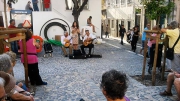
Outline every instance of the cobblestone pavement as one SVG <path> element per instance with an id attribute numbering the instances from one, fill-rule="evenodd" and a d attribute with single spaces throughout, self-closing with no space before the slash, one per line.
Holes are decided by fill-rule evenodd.
<path id="1" fill-rule="evenodd" d="M 166 86 L 151 86 L 147 87 L 138 82 L 130 77 L 136 75 L 141 75 L 143 57 L 130 51 L 129 50 L 129 45 L 126 44 L 123 46 L 120 45 L 118 40 L 116 40 L 109 38 L 111 39 L 105 39 L 105 43 L 99 45 L 95 45 L 94 53 L 98 54 L 102 54 L 102 58 L 76 59 L 70 59 L 63 57 L 61 49 L 58 47 L 53 47 L 54 49 L 53 57 L 43 58 L 43 52 L 39 54 L 39 66 L 40 74 L 43 80 L 48 82 L 48 86 L 37 86 L 36 88 L 35 101 L 79 101 L 82 97 L 86 101 L 106 101 L 99 87 L 100 80 L 103 73 L 108 70 L 113 69 L 119 70 L 124 72 L 128 75 L 129 79 L 129 86 L 125 96 L 129 97 L 133 101 L 173 101 L 177 99 L 176 93 L 173 86 L 173 95 L 175 96 L 169 97 L 163 97 L 159 96 L 159 92 L 164 90 Z M 24 80 L 24 71 L 23 66 L 20 62 L 20 60 L 18 60 L 16 65 L 14 69 L 15 74 L 15 78 L 19 81 Z"/>

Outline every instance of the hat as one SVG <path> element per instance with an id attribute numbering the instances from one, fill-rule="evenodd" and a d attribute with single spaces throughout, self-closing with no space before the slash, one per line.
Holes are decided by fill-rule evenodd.
<path id="1" fill-rule="evenodd" d="M 89 29 L 87 28 L 85 28 L 85 31 L 89 31 Z"/>

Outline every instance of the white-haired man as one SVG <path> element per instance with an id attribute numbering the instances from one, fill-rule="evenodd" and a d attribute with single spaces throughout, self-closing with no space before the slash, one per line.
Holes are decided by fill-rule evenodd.
<path id="1" fill-rule="evenodd" d="M 166 33 L 169 39 L 169 48 L 172 48 L 177 40 L 177 43 L 174 48 L 174 58 L 175 59 L 171 60 L 171 64 L 172 72 L 168 74 L 167 81 L 167 89 L 163 92 L 160 93 L 160 95 L 165 96 L 172 96 L 171 90 L 173 83 L 174 83 L 176 90 L 178 94 L 178 98 L 180 99 L 180 87 L 179 83 L 180 85 L 180 79 L 179 81 L 180 77 L 180 43 L 179 39 L 180 41 L 179 35 L 180 37 L 180 32 L 178 28 L 178 23 L 176 21 L 172 21 L 169 26 L 170 26 L 170 29 L 161 29 L 162 32 Z"/>
<path id="2" fill-rule="evenodd" d="M 73 45 L 72 47 L 72 42 L 71 38 L 72 40 L 71 35 L 70 37 L 67 31 L 65 33 L 64 31 L 64 36 L 61 36 L 61 39 L 62 47 L 61 47 L 65 57 L 67 57 L 66 47 L 67 48 L 69 48 L 69 55 L 73 55 L 72 54 Z"/>
<path id="3" fill-rule="evenodd" d="M 4 79 L 0 77 L 0 101 L 5 101 L 6 95 L 4 88 Z"/>

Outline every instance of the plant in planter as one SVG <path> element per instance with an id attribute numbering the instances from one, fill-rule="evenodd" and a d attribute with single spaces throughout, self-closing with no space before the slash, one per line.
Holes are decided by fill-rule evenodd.
<path id="1" fill-rule="evenodd" d="M 146 9 L 145 15 L 146 15 L 149 20 L 156 20 L 156 24 L 158 25 L 160 21 L 160 17 L 163 15 L 165 15 L 169 16 L 173 10 L 174 6 L 174 2 L 170 1 L 167 2 L 167 0 L 142 0 L 142 3 L 140 4 L 143 4 L 145 9 Z"/>

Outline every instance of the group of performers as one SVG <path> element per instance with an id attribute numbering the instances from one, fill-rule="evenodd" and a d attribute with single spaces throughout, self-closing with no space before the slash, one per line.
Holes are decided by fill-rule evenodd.
<path id="1" fill-rule="evenodd" d="M 68 55 L 66 51 L 66 48 L 69 48 L 69 55 L 74 55 L 72 54 L 78 53 L 76 52 L 80 50 L 78 49 L 79 41 L 79 36 L 81 32 L 82 34 L 83 33 L 85 29 L 85 35 L 83 35 L 81 34 L 82 40 L 83 42 L 81 46 L 80 45 L 81 49 L 82 55 L 91 55 L 91 51 L 94 46 L 92 42 L 93 42 L 94 37 L 93 37 L 92 33 L 89 32 L 89 29 L 86 28 L 84 29 L 80 32 L 79 26 L 77 22 L 75 21 L 74 21 L 71 28 L 72 29 L 71 31 L 72 35 L 68 35 L 70 34 L 66 31 L 62 37 L 61 35 L 61 39 L 62 47 L 61 47 L 65 57 L 69 56 Z M 87 54 L 86 53 L 84 49 L 85 48 L 89 48 L 89 53 Z M 93 30 L 94 32 L 94 29 Z"/>

